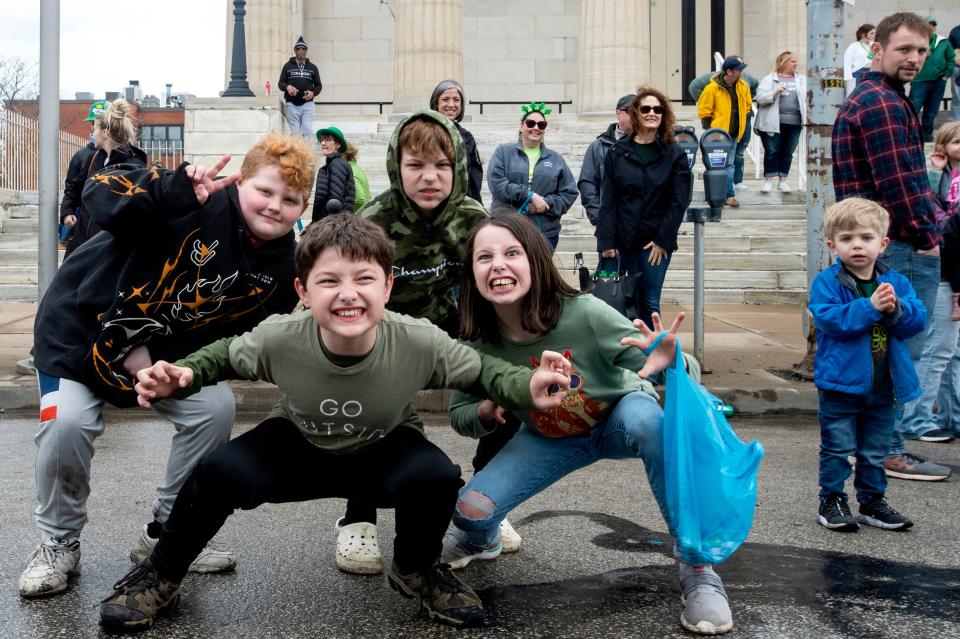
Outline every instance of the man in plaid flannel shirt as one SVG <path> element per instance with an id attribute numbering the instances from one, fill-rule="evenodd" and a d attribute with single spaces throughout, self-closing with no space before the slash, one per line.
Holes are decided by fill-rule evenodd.
<path id="1" fill-rule="evenodd" d="M 883 19 L 877 27 L 871 67 L 842 105 L 834 126 L 832 146 L 834 188 L 837 201 L 856 196 L 876 201 L 890 213 L 889 245 L 879 259 L 888 267 L 908 278 L 931 318 L 940 277 L 940 228 L 945 214 L 930 189 L 920 120 L 905 93 L 905 85 L 916 77 L 929 51 L 930 27 L 922 17 L 912 13 L 897 13 Z M 939 480 L 949 476 L 950 468 L 927 462 L 905 450 L 903 433 L 898 420 L 884 466 L 888 475 L 904 479 Z M 926 335 L 924 331 L 907 341 L 915 366 L 921 357 Z"/>

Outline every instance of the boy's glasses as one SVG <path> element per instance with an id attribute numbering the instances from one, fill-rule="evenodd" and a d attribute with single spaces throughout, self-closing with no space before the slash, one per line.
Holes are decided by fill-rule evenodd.
<path id="1" fill-rule="evenodd" d="M 537 121 L 530 119 L 524 120 L 524 125 L 529 129 L 539 128 L 541 131 L 547 128 L 547 121 Z"/>
<path id="2" fill-rule="evenodd" d="M 642 114 L 649 114 L 652 110 L 655 115 L 662 115 L 665 109 L 661 106 L 642 105 L 638 107 L 638 111 Z"/>

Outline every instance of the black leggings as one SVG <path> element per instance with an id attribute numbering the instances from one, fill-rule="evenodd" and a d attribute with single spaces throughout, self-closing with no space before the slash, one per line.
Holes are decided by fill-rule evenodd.
<path id="1" fill-rule="evenodd" d="M 272 418 L 224 445 L 200 461 L 181 490 L 150 560 L 161 576 L 179 583 L 186 574 L 188 567 L 236 509 L 250 510 L 264 503 L 297 502 L 330 497 L 353 498 L 377 507 L 396 509 L 395 560 L 401 573 L 420 572 L 432 566 L 440 555 L 442 539 L 452 515 L 462 481 L 459 467 L 416 429 L 399 426 L 380 441 L 348 454 L 332 454 L 310 444 L 291 422 L 283 418 Z"/>
<path id="2" fill-rule="evenodd" d="M 505 424 L 498 424 L 494 430 L 479 439 L 472 463 L 474 474 L 480 471 L 506 444 L 516 433 L 522 423 L 511 411 L 504 412 Z M 376 507 L 357 500 L 348 500 L 346 510 L 341 525 L 345 525 L 360 522 L 376 523 L 377 519 Z"/>

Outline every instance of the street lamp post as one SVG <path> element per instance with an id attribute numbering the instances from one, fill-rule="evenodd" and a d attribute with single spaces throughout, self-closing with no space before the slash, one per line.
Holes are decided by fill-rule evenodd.
<path id="1" fill-rule="evenodd" d="M 234 25 L 231 67 L 231 79 L 226 90 L 221 95 L 225 97 L 251 97 L 255 95 L 248 85 L 246 60 L 244 18 L 245 14 L 245 0 L 234 0 Z"/>

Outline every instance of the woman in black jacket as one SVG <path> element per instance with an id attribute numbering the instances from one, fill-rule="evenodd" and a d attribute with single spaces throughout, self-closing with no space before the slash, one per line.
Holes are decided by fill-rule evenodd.
<path id="1" fill-rule="evenodd" d="M 652 327 L 651 314 L 660 310 L 660 295 L 672 253 L 677 249 L 677 232 L 691 199 L 691 171 L 686 155 L 674 141 L 673 129 L 675 121 L 670 102 L 661 92 L 649 85 L 639 88 L 630 108 L 633 136 L 624 136 L 611 148 L 605 159 L 600 212 L 597 230 L 598 250 L 604 258 L 619 258 L 621 272 L 637 276 L 637 290 L 635 304 L 637 316 Z"/>
<path id="2" fill-rule="evenodd" d="M 343 211 L 353 211 L 356 197 L 356 188 L 352 168 L 347 160 L 341 154 L 347 151 L 348 145 L 342 132 L 336 127 L 328 127 L 317 131 L 316 135 L 326 162 L 318 171 L 316 179 L 316 188 L 312 213 L 312 221 L 317 221 L 332 213 Z M 328 210 L 327 204 L 334 200 L 340 201 L 340 206 L 335 210 Z"/>
<path id="3" fill-rule="evenodd" d="M 93 140 L 96 151 L 82 170 L 87 179 L 108 165 L 128 164 L 131 168 L 146 167 L 147 155 L 133 144 L 137 137 L 137 123 L 130 103 L 122 99 L 116 99 L 107 108 L 95 117 L 93 131 Z M 79 211 L 76 216 L 68 215 L 64 223 L 73 228 L 64 253 L 64 259 L 101 230 L 81 200 Z"/>
<path id="4" fill-rule="evenodd" d="M 482 204 L 481 195 L 483 168 L 475 140 L 471 133 L 460 125 L 465 109 L 465 99 L 462 86 L 454 80 L 446 80 L 439 83 L 434 89 L 430 99 L 430 109 L 437 111 L 452 121 L 460 134 L 463 141 L 466 154 L 468 179 L 467 196 Z"/>

